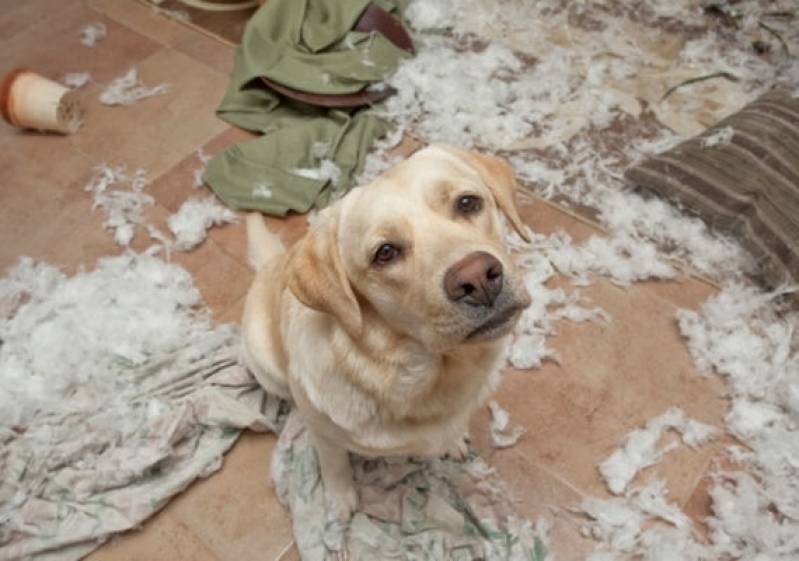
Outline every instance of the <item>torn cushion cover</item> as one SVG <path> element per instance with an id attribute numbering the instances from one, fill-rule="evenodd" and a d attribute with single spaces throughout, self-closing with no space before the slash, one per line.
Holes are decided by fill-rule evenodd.
<path id="1" fill-rule="evenodd" d="M 799 99 L 784 91 L 774 90 L 764 95 L 699 136 L 686 141 L 671 149 L 632 166 L 626 173 L 627 179 L 636 185 L 652 190 L 701 217 L 716 231 L 736 237 L 754 257 L 766 282 L 775 285 L 791 280 L 799 282 Z M 717 143 L 707 142 L 708 138 L 728 127 L 732 129 L 731 140 Z"/>

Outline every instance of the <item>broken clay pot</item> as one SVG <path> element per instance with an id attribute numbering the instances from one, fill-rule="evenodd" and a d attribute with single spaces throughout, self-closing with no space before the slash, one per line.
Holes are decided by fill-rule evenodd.
<path id="1" fill-rule="evenodd" d="M 63 85 L 25 68 L 18 68 L 8 73 L 0 83 L 0 112 L 6 121 L 17 127 L 70 134 L 76 132 L 80 128 L 85 113 L 77 98 L 77 93 Z"/>

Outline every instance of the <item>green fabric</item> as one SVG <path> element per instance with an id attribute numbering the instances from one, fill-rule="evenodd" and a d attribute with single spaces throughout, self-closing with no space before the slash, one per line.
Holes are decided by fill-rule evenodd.
<path id="1" fill-rule="evenodd" d="M 270 0 L 259 9 L 248 23 L 241 45 L 236 49 L 234 71 L 227 91 L 217 111 L 218 117 L 247 130 L 262 133 L 262 137 L 229 148 L 216 155 L 208 166 L 203 178 L 222 200 L 236 209 L 252 209 L 283 216 L 289 211 L 305 212 L 313 206 L 322 207 L 352 187 L 354 177 L 362 168 L 370 143 L 387 132 L 387 125 L 365 109 L 349 110 L 328 110 L 285 99 L 263 86 L 258 77 L 264 76 L 294 89 L 319 94 L 355 93 L 389 75 L 408 54 L 394 45 L 380 33 L 363 33 L 350 31 L 370 0 Z M 331 160 L 341 170 L 337 182 L 298 175 L 294 170 L 313 170 L 319 168 L 323 160 Z M 373 2 L 396 15 L 404 6 L 405 0 L 380 0 Z"/>

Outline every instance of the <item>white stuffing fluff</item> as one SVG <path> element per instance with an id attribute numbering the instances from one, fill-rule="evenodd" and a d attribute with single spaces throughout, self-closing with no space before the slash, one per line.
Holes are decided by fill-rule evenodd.
<path id="1" fill-rule="evenodd" d="M 256 184 L 253 188 L 252 192 L 252 196 L 256 198 L 265 199 L 272 199 L 273 195 L 272 185 L 267 182 L 262 182 Z"/>
<path id="2" fill-rule="evenodd" d="M 490 427 L 490 433 L 493 444 L 496 448 L 505 448 L 514 446 L 525 431 L 522 426 L 511 427 L 509 414 L 497 402 L 492 400 L 488 404 L 489 409 L 492 419 Z"/>
<path id="3" fill-rule="evenodd" d="M 63 83 L 68 87 L 72 89 L 78 89 L 83 87 L 89 82 L 90 78 L 90 74 L 86 72 L 78 72 L 74 73 L 66 73 L 63 78 Z"/>
<path id="4" fill-rule="evenodd" d="M 153 198 L 142 191 L 147 184 L 146 173 L 143 169 L 136 170 L 133 175 L 129 175 L 125 166 L 121 165 L 114 167 L 107 164 L 102 164 L 95 169 L 96 173 L 85 188 L 94 198 L 93 209 L 100 209 L 105 213 L 106 219 L 103 225 L 105 228 L 113 231 L 116 243 L 122 246 L 129 246 L 135 235 L 135 229 L 137 225 L 144 226 L 144 221 L 143 211 L 146 206 L 154 204 Z"/>
<path id="5" fill-rule="evenodd" d="M 722 128 L 703 138 L 701 142 L 703 148 L 711 148 L 723 145 L 729 144 L 734 136 L 735 132 L 731 126 L 727 126 Z"/>
<path id="6" fill-rule="evenodd" d="M 457 15 L 454 11 L 456 2 L 449 0 L 434 2 L 423 2 L 419 1 L 411 3 L 408 7 L 405 14 L 406 18 L 413 29 L 417 31 L 438 30 L 452 27 L 454 21 L 456 21 Z"/>
<path id="7" fill-rule="evenodd" d="M 107 34 L 107 29 L 104 23 L 100 22 L 87 24 L 82 27 L 80 31 L 81 35 L 81 43 L 88 47 L 94 47 L 97 42 L 105 38 Z"/>
<path id="8" fill-rule="evenodd" d="M 664 482 L 653 478 L 644 487 L 630 491 L 624 498 L 616 497 L 605 500 L 590 498 L 584 499 L 576 510 L 588 517 L 589 521 L 581 526 L 581 535 L 600 541 L 609 549 L 599 550 L 586 558 L 591 560 L 638 559 L 653 561 L 710 561 L 714 558 L 710 549 L 695 540 L 689 519 L 676 504 L 669 503 L 666 498 L 667 490 Z"/>
<path id="9" fill-rule="evenodd" d="M 508 351 L 508 361 L 516 368 L 525 369 L 538 368 L 544 360 L 558 360 L 557 353 L 545 346 L 545 338 L 555 333 L 555 322 L 564 319 L 576 322 L 593 321 L 610 321 L 609 316 L 599 308 L 588 308 L 581 306 L 582 300 L 577 292 L 568 294 L 562 289 L 551 289 L 545 285 L 555 274 L 552 259 L 553 248 L 548 237 L 535 234 L 528 230 L 528 234 L 533 241 L 529 244 L 523 241 L 515 232 L 505 238 L 517 262 L 524 274 L 524 280 L 527 290 L 535 296 L 530 306 L 524 310 L 516 327 L 514 340 Z"/>
<path id="10" fill-rule="evenodd" d="M 171 215 L 168 220 L 169 229 L 175 235 L 175 249 L 186 251 L 193 249 L 205 240 L 208 229 L 214 226 L 236 221 L 236 214 L 230 209 L 220 204 L 212 195 L 206 198 L 192 198 L 185 201 L 175 214 Z"/>
<path id="11" fill-rule="evenodd" d="M 331 160 L 327 159 L 323 159 L 320 163 L 319 167 L 315 168 L 296 168 L 290 171 L 294 174 L 308 179 L 327 182 L 331 182 L 333 185 L 338 184 L 341 172 L 340 168 Z"/>
<path id="12" fill-rule="evenodd" d="M 781 296 L 797 289 L 785 288 L 766 293 L 740 284 L 729 284 L 719 293 L 708 300 L 699 311 L 681 310 L 678 314 L 679 327 L 699 368 L 715 371 L 727 381 L 732 403 L 726 418 L 728 429 L 746 443 L 746 448 L 737 447 L 731 451 L 735 460 L 745 465 L 748 472 L 722 475 L 712 491 L 714 517 L 709 520 L 714 540 L 722 553 L 735 557 L 753 558 L 758 555 L 775 555 L 779 552 L 795 555 L 799 552 L 799 359 L 794 342 L 799 317 L 795 311 L 782 310 L 778 302 Z"/>
<path id="13" fill-rule="evenodd" d="M 312 148 L 312 153 L 317 160 L 322 160 L 326 158 L 330 149 L 331 145 L 330 141 L 318 141 L 313 143 Z"/>
<path id="14" fill-rule="evenodd" d="M 659 416 L 649 420 L 644 429 L 636 429 L 627 434 L 622 445 L 614 451 L 612 455 L 600 464 L 598 468 L 609 490 L 616 495 L 623 493 L 629 484 L 641 470 L 658 462 L 664 454 L 676 448 L 676 444 L 671 444 L 658 450 L 657 445 L 663 433 L 668 430 L 674 430 L 683 435 L 688 434 L 686 443 L 694 447 L 703 444 L 716 433 L 716 429 L 687 418 L 681 409 L 673 407 Z"/>
<path id="15" fill-rule="evenodd" d="M 204 186 L 203 175 L 207 167 L 207 165 L 211 159 L 211 156 L 205 153 L 202 148 L 198 148 L 195 153 L 196 156 L 200 162 L 200 167 L 199 167 L 193 171 L 194 187 L 198 188 Z"/>
<path id="16" fill-rule="evenodd" d="M 369 153 L 366 156 L 363 169 L 357 179 L 358 184 L 362 185 L 371 182 L 384 172 L 400 162 L 401 158 L 398 155 L 390 156 L 390 150 L 398 145 L 402 141 L 405 128 L 397 126 L 386 137 L 374 142 Z"/>
<path id="17" fill-rule="evenodd" d="M 150 87 L 146 86 L 138 77 L 138 73 L 136 68 L 131 68 L 127 73 L 113 80 L 100 95 L 100 100 L 103 104 L 111 106 L 128 105 L 145 98 L 166 93 L 169 89 L 168 84 L 161 84 Z"/>
<path id="18" fill-rule="evenodd" d="M 516 80 L 505 80 L 522 69 L 522 61 L 509 49 L 494 43 L 480 53 L 464 52 L 455 57 L 452 48 L 442 43 L 432 41 L 413 58 L 403 62 L 394 76 L 389 79 L 389 84 L 398 91 L 384 102 L 386 116 L 413 116 L 415 128 L 430 141 L 450 142 L 468 146 L 478 145 L 493 149 L 502 148 L 533 133 L 536 116 L 532 101 L 533 96 L 555 96 L 562 92 L 552 91 L 554 86 L 533 71 Z"/>

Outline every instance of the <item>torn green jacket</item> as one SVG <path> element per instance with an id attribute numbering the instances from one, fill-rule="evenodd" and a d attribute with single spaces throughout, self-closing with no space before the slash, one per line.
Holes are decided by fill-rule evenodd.
<path id="1" fill-rule="evenodd" d="M 227 91 L 217 111 L 218 117 L 245 129 L 261 133 L 261 137 L 225 149 L 210 160 L 203 178 L 220 198 L 233 208 L 259 210 L 270 214 L 285 215 L 288 211 L 305 212 L 313 206 L 321 208 L 350 189 L 372 142 L 386 132 L 388 125 L 364 109 L 324 109 L 284 98 L 263 86 L 260 76 L 301 91 L 320 94 L 340 94 L 357 92 L 391 74 L 407 53 L 380 34 L 351 31 L 370 0 L 269 0 L 253 16 L 247 25 L 241 45 L 236 48 L 234 71 Z M 396 16 L 407 0 L 371 0 Z"/>

